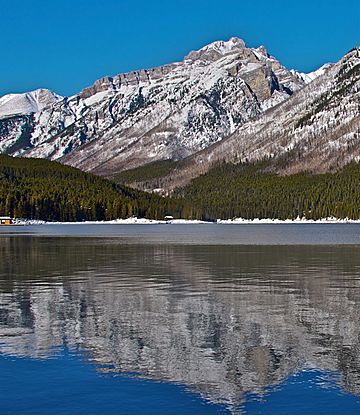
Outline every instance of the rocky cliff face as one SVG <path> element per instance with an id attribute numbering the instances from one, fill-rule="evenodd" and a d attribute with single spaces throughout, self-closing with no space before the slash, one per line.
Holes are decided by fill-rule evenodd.
<path id="1" fill-rule="evenodd" d="M 41 111 L 45 108 L 50 106 L 63 98 L 47 89 L 39 89 L 33 91 L 22 94 L 9 94 L 4 96 L 0 98 L 0 119 L 18 115 L 26 115 L 37 112 Z"/>
<path id="2" fill-rule="evenodd" d="M 137 166 L 161 159 L 182 159 L 219 141 L 233 133 L 245 123 L 258 117 L 261 113 L 286 99 L 305 84 L 304 80 L 295 73 L 287 70 L 262 47 L 255 49 L 247 48 L 242 40 L 233 38 L 226 42 L 215 42 L 189 54 L 182 62 L 148 70 L 143 70 L 100 79 L 77 95 L 67 98 L 58 97 L 44 107 L 23 105 L 19 112 L 13 100 L 12 111 L 7 108 L 8 96 L 0 99 L 0 151 L 14 155 L 55 159 L 89 171 L 105 174 Z"/>
<path id="3" fill-rule="evenodd" d="M 344 56 L 339 62 L 329 67 L 319 76 L 300 90 L 296 91 L 289 99 L 272 108 L 250 121 L 237 128 L 234 133 L 220 142 L 190 157 L 174 172 L 162 180 L 162 186 L 165 191 L 170 191 L 174 188 L 184 186 L 193 178 L 205 172 L 216 162 L 222 161 L 231 162 L 255 162 L 266 159 L 273 160 L 273 170 L 283 174 L 289 174 L 305 171 L 320 173 L 335 170 L 350 162 L 360 160 L 360 47 L 357 47 Z"/>

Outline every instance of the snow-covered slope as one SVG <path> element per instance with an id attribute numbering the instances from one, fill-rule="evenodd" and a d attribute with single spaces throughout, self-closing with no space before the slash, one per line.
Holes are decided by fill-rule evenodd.
<path id="1" fill-rule="evenodd" d="M 255 120 L 246 123 L 238 128 L 232 135 L 218 143 L 190 157 L 174 173 L 162 179 L 162 186 L 165 191 L 186 185 L 193 178 L 205 172 L 217 161 L 236 162 L 254 162 L 266 159 L 272 160 L 272 169 L 283 174 L 290 174 L 302 171 L 321 172 L 333 171 L 352 161 L 360 161 L 360 45 L 329 68 L 320 76 L 295 93 L 287 100 L 265 112 Z M 147 182 L 147 188 L 152 187 Z"/>
<path id="2" fill-rule="evenodd" d="M 218 41 L 190 53 L 180 62 L 148 70 L 143 70 L 100 79 L 77 95 L 54 102 L 39 111 L 34 111 L 35 107 L 22 105 L 20 110 L 13 108 L 11 115 L 29 113 L 35 114 L 0 120 L 0 151 L 16 155 L 57 159 L 85 170 L 106 174 L 161 159 L 181 159 L 207 147 L 230 135 L 243 124 L 258 117 L 263 111 L 280 103 L 304 85 L 304 81 L 285 68 L 262 47 L 255 49 L 247 48 L 241 39 L 233 38 L 226 42 Z"/>
<path id="3" fill-rule="evenodd" d="M 291 70 L 292 73 L 305 83 L 307 84 L 311 82 L 315 79 L 324 74 L 327 70 L 333 66 L 333 64 L 331 63 L 327 63 L 323 65 L 318 69 L 312 72 L 308 73 L 300 72 L 295 70 Z"/>
<path id="4" fill-rule="evenodd" d="M 10 94 L 0 97 L 0 119 L 17 115 L 26 115 L 32 113 L 38 112 L 42 110 L 46 107 L 62 99 L 60 96 L 47 89 L 38 89 L 33 91 L 21 94 Z"/>

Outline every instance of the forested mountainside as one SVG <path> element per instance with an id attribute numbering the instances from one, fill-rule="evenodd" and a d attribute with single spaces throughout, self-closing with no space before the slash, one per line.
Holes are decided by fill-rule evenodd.
<path id="1" fill-rule="evenodd" d="M 218 164 L 206 174 L 194 179 L 190 185 L 175 192 L 171 198 L 131 189 L 127 187 L 59 163 L 40 159 L 28 159 L 0 156 L 0 215 L 8 215 L 33 219 L 56 221 L 108 220 L 128 217 L 133 215 L 153 219 L 163 219 L 165 215 L 171 215 L 177 218 L 211 220 L 239 217 L 250 219 L 263 218 L 293 219 L 299 217 L 314 219 L 333 216 L 339 218 L 360 219 L 360 166 L 354 162 L 338 172 L 317 175 L 302 173 L 284 177 L 273 173 L 264 173 L 268 167 L 266 163 L 254 164 Z"/>
<path id="2" fill-rule="evenodd" d="M 304 76 L 286 69 L 262 47 L 249 49 L 241 39 L 233 38 L 226 42 L 221 41 L 215 42 L 189 54 L 180 62 L 148 70 L 143 70 L 100 79 L 92 86 L 71 97 L 56 97 L 44 108 L 34 103 L 33 94 L 22 96 L 10 95 L 0 99 L 0 152 L 18 156 L 47 158 L 104 175 L 139 166 L 153 161 L 167 159 L 181 159 L 213 144 L 234 132 L 240 125 L 259 116 L 262 112 L 289 97 L 292 93 L 305 85 Z M 28 107 L 30 97 L 33 105 Z"/>
<path id="3" fill-rule="evenodd" d="M 216 166 L 207 173 L 193 180 L 190 185 L 175 192 L 174 196 L 183 198 L 194 207 L 194 215 L 204 220 L 225 219 L 239 217 L 248 219 L 261 218 L 294 219 L 298 218 L 317 219 L 332 217 L 341 218 L 360 219 L 360 165 L 356 163 L 351 163 L 339 171 L 334 173 L 317 174 L 303 173 L 281 176 L 274 173 L 265 173 L 269 163 L 252 164 L 221 164 Z"/>
<path id="4" fill-rule="evenodd" d="M 166 214 L 171 213 L 177 217 L 182 216 L 183 202 L 160 197 L 156 195 L 142 192 L 119 185 L 99 177 L 59 163 L 40 159 L 16 158 L 0 155 L 0 215 L 9 215 L 22 218 L 58 221 L 107 220 L 121 218 L 126 218 L 133 215 L 157 219 L 162 219 Z"/>
<path id="5" fill-rule="evenodd" d="M 176 200 L 183 199 L 185 204 L 192 207 L 192 218 L 205 220 L 228 219 L 239 217 L 247 219 L 263 218 L 294 219 L 298 218 L 317 219 L 330 217 L 356 219 L 360 219 L 360 164 L 353 162 L 338 171 L 330 173 L 316 174 L 305 172 L 288 175 L 279 175 L 273 171 L 274 167 L 272 160 L 255 163 L 217 163 L 206 173 L 194 179 L 186 187 L 175 189 L 172 194 Z M 122 183 L 130 183 L 145 189 L 149 186 L 162 184 L 161 174 L 180 168 L 179 163 L 168 162 L 159 162 L 116 175 L 113 180 Z"/>

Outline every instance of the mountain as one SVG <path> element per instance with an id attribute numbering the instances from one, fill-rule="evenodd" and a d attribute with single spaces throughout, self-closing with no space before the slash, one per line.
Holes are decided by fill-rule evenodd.
<path id="1" fill-rule="evenodd" d="M 153 182 L 148 178 L 146 182 L 147 189 L 161 188 L 167 193 L 176 188 L 185 186 L 194 178 L 205 173 L 219 162 L 240 163 L 256 163 L 263 160 L 270 160 L 271 162 L 267 169 L 280 174 L 292 174 L 300 172 L 321 173 L 335 171 L 352 161 L 359 162 L 360 155 L 360 45 L 345 55 L 340 61 L 328 68 L 318 77 L 293 94 L 290 98 L 264 112 L 256 118 L 240 126 L 230 136 L 178 163 L 160 181 L 158 177 Z"/>
<path id="2" fill-rule="evenodd" d="M 33 91 L 21 94 L 10 94 L 0 97 L 0 119 L 6 118 L 18 115 L 26 115 L 42 111 L 44 108 L 48 107 L 62 99 L 62 97 L 47 89 L 38 89 Z"/>
<path id="3" fill-rule="evenodd" d="M 355 48 L 334 64 L 328 64 L 309 74 L 286 69 L 262 47 L 249 49 L 241 39 L 233 38 L 226 42 L 217 41 L 187 55 L 182 62 L 101 79 L 75 96 L 62 98 L 47 91 L 48 100 L 40 100 L 35 93 L 5 96 L 0 100 L 0 152 L 27 157 L 47 158 L 102 175 L 115 177 L 116 173 L 127 170 L 130 178 L 134 168 L 140 168 L 146 183 L 135 183 L 138 188 L 168 193 L 178 187 L 186 186 L 192 179 L 206 172 L 217 162 L 244 163 L 255 163 L 269 158 L 272 162 L 267 168 L 273 173 L 290 174 L 304 171 L 319 173 L 337 170 L 349 163 L 360 159 L 359 136 L 359 47 Z M 153 182 L 146 172 L 147 167 L 158 175 Z"/>
<path id="4" fill-rule="evenodd" d="M 298 74 L 286 69 L 274 58 L 270 56 L 264 47 L 248 48 L 241 39 L 233 38 L 226 42 L 218 41 L 190 53 L 180 62 L 148 70 L 143 70 L 101 79 L 75 96 L 56 99 L 44 108 L 26 103 L 31 101 L 26 93 L 19 98 L 21 105 L 17 108 L 15 98 L 10 98 L 11 111 L 7 109 L 7 95 L 1 99 L 5 102 L 0 107 L 0 151 L 8 154 L 52 159 L 104 175 L 164 159 L 182 159 L 219 141 L 233 133 L 245 123 L 256 118 L 265 111 L 283 101 L 305 85 L 305 81 Z"/>

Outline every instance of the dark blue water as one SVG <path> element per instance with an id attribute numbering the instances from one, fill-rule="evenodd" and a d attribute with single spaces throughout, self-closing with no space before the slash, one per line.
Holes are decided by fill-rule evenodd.
<path id="1" fill-rule="evenodd" d="M 166 383 L 143 380 L 127 375 L 117 375 L 99 374 L 93 366 L 89 365 L 84 357 L 79 353 L 70 353 L 66 350 L 60 350 L 56 358 L 41 360 L 18 358 L 1 357 L 0 361 L 1 379 L 1 414 L 8 414 L 49 415 L 87 414 L 91 415 L 106 414 L 183 414 L 191 413 L 208 414 L 228 413 L 224 406 L 215 405 L 205 401 L 199 397 L 188 392 L 185 387 Z"/>
<path id="2" fill-rule="evenodd" d="M 88 228 L 57 227 L 57 235 L 50 235 L 48 228 L 28 228 L 25 235 L 2 232 L 0 238 L 0 414 L 203 414 L 224 413 L 253 414 L 359 414 L 360 410 L 360 246 L 349 242 L 357 238 L 359 226 L 320 225 L 314 229 L 317 238 L 312 239 L 307 226 L 295 225 L 298 230 L 281 225 L 262 228 L 257 225 L 253 235 L 250 228 L 235 227 L 197 226 L 185 235 L 183 227 L 146 226 L 147 231 L 140 235 L 140 227 Z M 275 244 L 265 244 L 272 232 Z M 301 239 L 302 244 L 293 244 L 295 238 Z M 214 231 L 221 244 L 215 244 Z M 329 241 L 319 245 L 316 241 Z"/>
<path id="3" fill-rule="evenodd" d="M 279 415 L 286 415 L 290 414 L 294 415 L 313 414 L 323 415 L 340 414 L 357 414 L 359 410 L 360 398 L 344 392 L 339 386 L 339 373 L 323 372 L 316 370 L 307 370 L 291 376 L 282 384 L 274 388 L 270 388 L 264 397 L 247 395 L 247 401 L 242 408 L 245 413 L 260 415 L 274 414 Z"/>
<path id="4" fill-rule="evenodd" d="M 344 393 L 338 385 L 338 377 L 332 373 L 316 371 L 305 371 L 290 377 L 275 388 L 271 388 L 262 396 L 248 394 L 246 403 L 229 409 L 225 405 L 213 404 L 190 392 L 185 387 L 166 383 L 142 380 L 130 375 L 120 375 L 99 374 L 86 360 L 81 354 L 62 349 L 55 358 L 43 360 L 0 357 L 1 383 L 1 413 L 5 415 L 21 414 L 46 415 L 50 413 L 55 415 L 82 414 L 96 415 L 102 414 L 228 414 L 232 412 L 256 414 L 288 414 L 299 415 L 315 413 L 319 415 L 338 414 L 341 407 L 341 414 L 358 414 L 360 398 Z"/>

